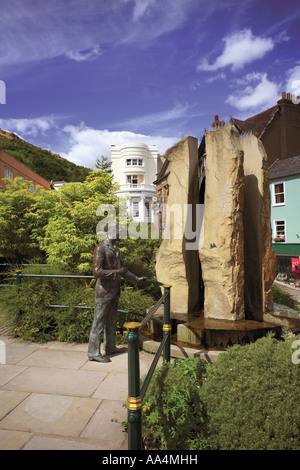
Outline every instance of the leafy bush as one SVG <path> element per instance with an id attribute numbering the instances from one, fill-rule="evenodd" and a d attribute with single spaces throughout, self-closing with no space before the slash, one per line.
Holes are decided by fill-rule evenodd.
<path id="1" fill-rule="evenodd" d="M 13 334 L 25 340 L 44 342 L 52 340 L 82 342 L 88 341 L 94 313 L 94 290 L 95 280 L 52 278 L 27 277 L 22 279 L 19 289 L 13 287 L 1 288 L 1 307 L 5 313 L 5 317 L 10 323 Z M 154 302 L 153 297 L 135 288 L 123 286 L 119 304 L 120 309 L 141 313 L 145 313 L 146 308 L 151 306 Z M 28 267 L 21 271 L 25 274 L 63 274 L 60 267 Z M 139 319 L 134 315 L 119 314 L 118 326 L 122 332 L 122 325 L 130 320 Z M 49 305 L 56 305 L 75 306 L 80 308 L 50 308 Z M 15 277 L 8 279 L 10 284 L 16 283 Z"/>
<path id="2" fill-rule="evenodd" d="M 199 393 L 206 365 L 201 359 L 187 359 L 184 361 L 177 361 L 173 364 L 169 363 L 156 369 L 145 396 L 143 403 L 143 433 L 148 447 L 155 448 L 172 450 L 179 449 L 192 450 L 204 448 L 206 443 L 206 421 L 205 411 Z"/>
<path id="3" fill-rule="evenodd" d="M 292 344 L 297 338 L 291 334 L 285 336 L 284 341 L 278 341 L 270 335 L 258 340 L 254 343 L 244 346 L 235 345 L 208 367 L 201 390 L 201 397 L 206 405 L 208 414 L 208 427 L 210 438 L 210 447 L 214 449 L 231 450 L 300 450 L 300 412 L 299 408 L 300 396 L 300 366 L 292 363 Z"/>
<path id="4" fill-rule="evenodd" d="M 300 418 L 299 401 L 300 365 L 292 363 L 293 345 L 300 338 L 288 332 L 281 341 L 276 340 L 271 334 L 245 346 L 236 345 L 220 355 L 216 361 L 208 365 L 197 358 L 191 358 L 173 364 L 166 364 L 155 371 L 144 399 L 143 414 L 143 434 L 148 448 L 192 450 L 202 449 L 213 450 L 300 450 Z"/>

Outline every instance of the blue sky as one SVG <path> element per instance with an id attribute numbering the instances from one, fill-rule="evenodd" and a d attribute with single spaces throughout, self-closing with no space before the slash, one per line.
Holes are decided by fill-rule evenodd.
<path id="1" fill-rule="evenodd" d="M 29 142 L 57 153 L 78 164 L 93 168 L 96 158 L 102 155 L 109 156 L 110 145 L 136 141 L 151 145 L 156 144 L 161 153 L 188 134 L 201 139 L 205 129 L 209 129 L 216 113 L 227 123 L 231 116 L 244 119 L 276 104 L 283 90 L 300 96 L 300 2 L 296 0 L 140 0 L 0 0 L 0 79 L 6 84 L 6 104 L 0 104 L 0 128 L 16 133 Z"/>

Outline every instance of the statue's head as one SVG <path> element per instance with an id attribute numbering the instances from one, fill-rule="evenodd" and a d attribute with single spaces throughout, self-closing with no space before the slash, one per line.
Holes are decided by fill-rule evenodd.
<path id="1" fill-rule="evenodd" d="M 109 224 L 108 225 L 107 238 L 111 240 L 118 240 L 126 237 L 124 228 L 121 224 L 117 223 L 111 223 Z"/>

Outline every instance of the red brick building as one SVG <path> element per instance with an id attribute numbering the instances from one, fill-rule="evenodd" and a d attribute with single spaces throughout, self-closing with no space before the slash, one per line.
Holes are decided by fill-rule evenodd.
<path id="1" fill-rule="evenodd" d="M 48 190 L 50 189 L 50 185 L 48 181 L 30 169 L 28 167 L 6 152 L 0 148 L 0 188 L 5 188 L 5 184 L 2 178 L 9 178 L 13 180 L 16 177 L 21 177 L 25 180 L 28 180 L 32 182 L 32 186 L 31 189 L 34 190 L 37 185 L 41 186 Z"/>

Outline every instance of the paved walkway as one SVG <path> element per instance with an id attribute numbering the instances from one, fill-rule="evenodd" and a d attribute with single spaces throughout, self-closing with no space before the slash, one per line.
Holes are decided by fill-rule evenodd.
<path id="1" fill-rule="evenodd" d="M 300 289 L 290 286 L 282 282 L 276 281 L 273 284 L 281 288 L 287 292 L 292 296 L 299 302 L 300 302 Z"/>
<path id="2" fill-rule="evenodd" d="M 117 355 L 111 356 L 111 362 L 103 364 L 87 361 L 87 344 L 75 344 L 52 342 L 41 345 L 34 343 L 26 343 L 1 335 L 0 340 L 5 343 L 6 357 L 5 364 L 0 364 L 0 449 L 49 450 L 127 450 L 127 434 L 116 420 L 120 422 L 126 419 L 127 409 L 122 405 L 126 402 L 128 391 L 127 362 L 128 357 L 127 350 Z M 140 357 L 141 375 L 147 373 L 154 356 L 141 350 Z"/>

